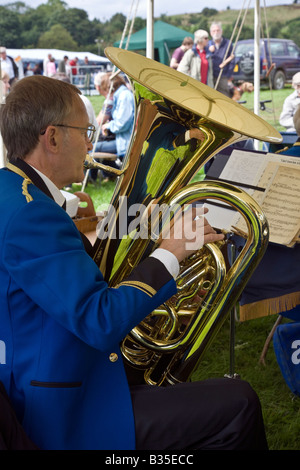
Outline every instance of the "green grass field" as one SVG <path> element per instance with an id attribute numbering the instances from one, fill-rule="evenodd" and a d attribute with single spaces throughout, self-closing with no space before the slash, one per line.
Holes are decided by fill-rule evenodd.
<path id="1" fill-rule="evenodd" d="M 266 339 L 277 317 L 271 316 L 245 322 L 236 321 L 235 330 L 235 372 L 250 383 L 256 391 L 261 401 L 269 446 L 270 450 L 299 450 L 300 424 L 300 400 L 291 393 L 285 383 L 276 360 L 273 347 L 271 342 L 266 358 L 266 364 L 262 365 L 259 360 Z M 193 380 L 222 376 L 230 372 L 230 324 L 228 319 L 214 339 L 201 364 L 193 376 Z M 267 88 L 261 90 L 260 100 L 272 100 L 272 103 L 266 103 L 267 109 L 259 114 L 278 130 L 284 130 L 279 125 L 278 120 L 283 101 L 292 91 L 291 86 L 286 86 L 283 90 L 270 92 Z M 88 184 L 86 190 L 91 196 L 96 209 L 103 204 L 110 202 L 115 183 L 109 182 L 101 185 Z M 249 109 L 253 109 L 253 94 L 244 94 L 242 99 L 248 102 L 244 105 Z M 94 96 L 90 98 L 96 112 L 100 109 L 102 101 L 100 97 Z"/>

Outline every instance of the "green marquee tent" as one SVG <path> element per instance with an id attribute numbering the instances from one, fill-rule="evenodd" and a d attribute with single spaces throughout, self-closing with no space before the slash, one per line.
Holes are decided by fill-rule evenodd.
<path id="1" fill-rule="evenodd" d="M 159 20 L 154 23 L 153 33 L 154 43 L 154 59 L 164 64 L 169 65 L 170 61 L 170 50 L 180 46 L 184 38 L 187 36 L 194 37 L 191 33 Z M 131 35 L 128 50 L 146 50 L 146 36 L 147 28 L 145 28 Z M 122 47 L 125 47 L 127 40 L 125 37 Z M 119 41 L 114 44 L 114 46 L 119 47 L 120 42 Z"/>

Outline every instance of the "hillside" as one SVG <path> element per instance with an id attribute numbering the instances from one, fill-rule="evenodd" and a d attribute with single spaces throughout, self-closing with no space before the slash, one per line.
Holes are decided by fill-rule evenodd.
<path id="1" fill-rule="evenodd" d="M 261 5 L 261 21 L 262 27 L 261 36 L 266 37 L 291 38 L 300 46 L 300 4 L 285 5 L 268 7 L 264 9 Z M 198 28 L 209 30 L 210 24 L 214 21 L 218 21 L 222 22 L 224 35 L 230 37 L 239 14 L 241 10 L 235 9 L 229 9 L 217 11 L 213 9 L 205 8 L 201 12 L 197 11 L 191 14 L 185 14 L 169 16 L 162 16 L 161 19 L 189 31 L 193 32 Z M 250 8 L 247 12 L 245 20 L 239 39 L 245 39 L 253 37 L 254 23 L 254 8 Z M 241 16 L 242 19 L 244 13 Z"/>
<path id="2" fill-rule="evenodd" d="M 286 23 L 292 20 L 299 19 L 300 17 L 300 4 L 293 4 L 291 5 L 286 5 L 266 7 L 267 22 L 271 25 L 278 22 Z M 209 16 L 209 22 L 216 21 L 221 21 L 223 25 L 230 25 L 235 22 L 239 14 L 240 10 L 236 9 L 219 10 L 216 14 Z M 197 23 L 203 16 L 202 12 L 196 11 L 193 13 L 177 15 L 165 17 L 171 20 L 180 18 L 182 27 L 188 28 L 192 25 L 196 25 Z M 254 9 L 252 8 L 248 10 L 245 22 L 245 26 L 253 27 L 254 19 Z M 264 22 L 263 12 L 263 8 L 261 8 L 261 18 Z"/>

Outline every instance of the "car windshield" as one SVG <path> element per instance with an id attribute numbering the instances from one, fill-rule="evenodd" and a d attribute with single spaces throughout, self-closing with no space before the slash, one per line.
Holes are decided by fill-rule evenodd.
<path id="1" fill-rule="evenodd" d="M 251 52 L 253 53 L 254 49 L 254 43 L 252 42 L 248 42 L 250 43 L 241 43 L 237 44 L 235 51 L 235 55 L 237 56 L 241 56 L 246 53 Z"/>
<path id="2" fill-rule="evenodd" d="M 254 54 L 254 41 L 250 41 L 252 42 L 240 43 L 238 43 L 235 50 L 235 55 L 236 57 L 240 57 L 250 52 L 253 54 Z M 262 44 L 260 48 L 261 50 L 262 53 Z"/>

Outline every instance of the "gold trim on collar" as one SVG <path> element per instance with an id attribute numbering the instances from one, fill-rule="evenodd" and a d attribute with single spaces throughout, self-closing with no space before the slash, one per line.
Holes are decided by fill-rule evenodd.
<path id="1" fill-rule="evenodd" d="M 7 163 L 6 167 L 10 170 L 16 173 L 24 178 L 22 185 L 22 194 L 26 197 L 26 201 L 29 202 L 33 200 L 32 196 L 29 194 L 28 189 L 28 184 L 33 184 L 32 182 L 24 172 L 20 169 L 14 165 L 10 163 Z"/>

